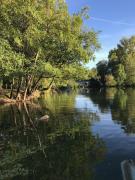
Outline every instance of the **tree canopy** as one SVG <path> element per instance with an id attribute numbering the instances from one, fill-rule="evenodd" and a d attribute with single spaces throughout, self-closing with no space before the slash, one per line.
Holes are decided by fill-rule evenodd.
<path id="1" fill-rule="evenodd" d="M 24 99 L 31 94 L 34 90 L 38 88 L 38 84 L 42 78 L 49 78 L 58 77 L 62 75 L 67 71 L 62 70 L 69 68 L 74 71 L 74 67 L 82 66 L 90 60 L 94 58 L 94 53 L 100 46 L 98 42 L 97 37 L 98 33 L 91 29 L 87 30 L 84 28 L 85 8 L 80 12 L 72 15 L 69 13 L 67 5 L 64 0 L 46 0 L 48 1 L 40 0 L 28 0 L 24 1 L 20 0 L 13 0 L 9 1 L 5 0 L 0 0 L 0 75 L 3 81 L 3 87 L 7 87 L 11 89 L 16 89 L 16 93 L 15 98 L 17 98 L 20 90 L 23 90 L 23 97 Z M 13 96 L 11 91 L 10 98 L 14 97 Z"/>
<path id="2" fill-rule="evenodd" d="M 97 72 L 100 78 L 100 79 L 105 85 L 110 86 L 135 86 L 135 36 L 131 36 L 130 38 L 123 38 L 117 46 L 118 47 L 111 50 L 110 51 L 108 57 L 108 61 L 100 61 L 97 65 Z"/>

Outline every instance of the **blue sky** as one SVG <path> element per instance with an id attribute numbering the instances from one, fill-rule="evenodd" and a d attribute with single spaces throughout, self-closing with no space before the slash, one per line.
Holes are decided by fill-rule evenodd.
<path id="1" fill-rule="evenodd" d="M 98 52 L 96 54 L 96 58 L 95 62 L 90 62 L 87 66 L 91 68 L 94 67 L 96 63 L 100 60 L 105 59 L 107 59 L 108 54 L 109 50 L 117 46 L 117 44 L 121 38 L 126 37 L 133 35 L 135 35 L 135 0 L 65 0 L 68 4 L 69 9 L 70 13 L 72 13 L 78 11 L 83 7 L 85 6 L 89 6 L 90 7 L 89 16 L 91 17 L 86 23 L 89 28 L 93 28 L 97 31 L 101 31 L 100 36 L 99 34 L 99 39 L 101 43 L 102 49 Z"/>

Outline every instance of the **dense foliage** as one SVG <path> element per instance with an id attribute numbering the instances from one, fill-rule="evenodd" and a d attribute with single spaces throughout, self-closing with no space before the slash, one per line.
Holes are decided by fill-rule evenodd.
<path id="1" fill-rule="evenodd" d="M 100 79 L 104 85 L 109 86 L 135 86 L 135 36 L 131 36 L 133 37 L 122 39 L 115 49 L 114 49 L 109 52 L 108 61 L 100 61 L 97 65 L 97 72 Z"/>
<path id="2" fill-rule="evenodd" d="M 20 98 L 24 100 L 40 87 L 40 81 L 45 78 L 51 78 L 54 80 L 55 78 L 68 79 L 77 79 L 85 73 L 79 73 L 85 70 L 84 64 L 94 57 L 94 52 L 99 48 L 99 44 L 97 40 L 97 33 L 92 30 L 84 30 L 83 21 L 86 15 L 85 11 L 88 8 L 85 8 L 79 13 L 71 15 L 69 13 L 68 8 L 64 0 L 24 0 L 26 1 L 18 0 L 0 0 L 0 74 L 2 87 L 6 89 L 11 89 L 10 98 Z"/>

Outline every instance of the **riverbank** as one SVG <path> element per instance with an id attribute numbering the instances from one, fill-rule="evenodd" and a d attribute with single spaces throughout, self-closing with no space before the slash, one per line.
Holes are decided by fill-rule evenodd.
<path id="1" fill-rule="evenodd" d="M 21 96 L 21 94 L 19 98 L 7 98 L 9 97 L 8 93 L 10 92 L 3 90 L 2 92 L 1 90 L 0 97 L 0 104 L 13 104 L 22 102 L 22 103 L 30 101 L 34 99 L 36 99 L 40 97 L 41 92 L 37 90 L 36 91 L 32 93 L 33 94 L 29 96 L 24 100 Z"/>

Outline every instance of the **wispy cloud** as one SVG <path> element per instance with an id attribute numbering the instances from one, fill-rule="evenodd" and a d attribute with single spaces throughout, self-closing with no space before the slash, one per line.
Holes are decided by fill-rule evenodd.
<path id="1" fill-rule="evenodd" d="M 135 28 L 135 24 L 127 23 L 125 22 L 115 21 L 108 19 L 101 18 L 93 17 L 92 15 L 91 20 L 102 22 L 108 23 L 121 25 L 128 26 L 134 26 Z"/>
<path id="2" fill-rule="evenodd" d="M 119 28 L 118 26 L 118 30 L 116 27 L 114 31 L 110 30 L 110 29 L 106 31 L 106 30 L 101 33 L 100 36 L 99 36 L 102 48 L 101 50 L 95 53 L 96 58 L 94 62 L 92 61 L 87 65 L 89 68 L 96 67 L 96 65 L 100 60 L 104 59 L 108 59 L 108 55 L 110 50 L 116 47 L 120 40 L 121 39 L 124 37 L 129 37 L 133 35 L 135 35 L 135 24 L 126 23 L 124 22 L 114 21 L 107 19 L 98 18 L 94 17 L 91 17 L 92 20 L 101 22 L 113 24 L 120 25 L 123 27 Z"/>

